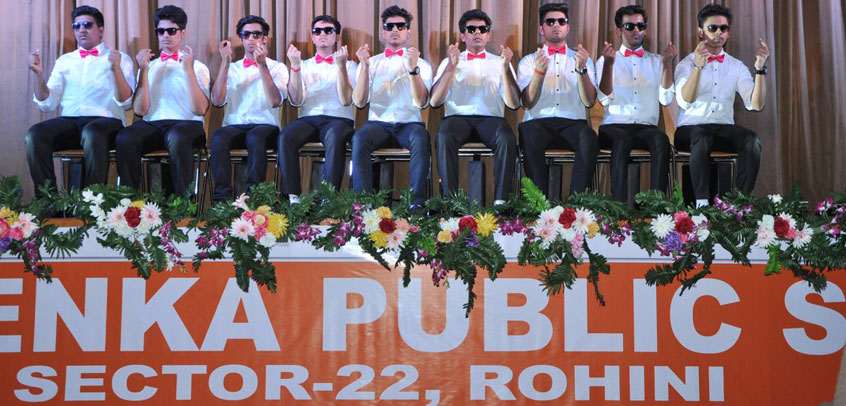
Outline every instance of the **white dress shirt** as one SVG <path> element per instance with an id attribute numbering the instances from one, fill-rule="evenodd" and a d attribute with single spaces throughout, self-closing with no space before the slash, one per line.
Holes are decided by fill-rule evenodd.
<path id="1" fill-rule="evenodd" d="M 243 66 L 244 59 L 229 64 L 226 90 L 224 119 L 221 125 L 266 124 L 280 126 L 279 107 L 274 107 L 267 98 L 264 89 L 259 68 L 253 65 L 247 68 Z M 274 83 L 280 92 L 283 102 L 287 94 L 288 72 L 286 65 L 266 57 L 266 63 Z"/>
<path id="2" fill-rule="evenodd" d="M 659 104 L 666 106 L 671 103 L 674 95 L 673 85 L 668 89 L 662 88 L 663 69 L 662 56 L 654 53 L 643 51 L 643 58 L 633 55 L 625 57 L 626 46 L 622 46 L 616 53 L 613 66 L 613 90 L 611 94 L 606 95 L 597 87 L 597 96 L 600 103 L 605 107 L 604 118 L 602 124 L 635 124 L 658 125 L 660 111 Z M 596 69 L 596 77 L 601 81 L 605 60 L 603 55 L 597 60 Z"/>
<path id="3" fill-rule="evenodd" d="M 499 55 L 491 54 L 486 51 L 481 52 L 486 58 L 474 58 L 471 62 L 467 58 L 467 50 L 460 54 L 454 78 L 445 100 L 445 116 L 458 115 L 474 115 L 504 117 L 504 107 L 505 87 L 502 82 L 502 59 Z M 435 83 L 440 79 L 446 69 L 450 58 L 445 58 L 438 67 Z M 512 66 L 511 73 L 516 77 Z"/>
<path id="4" fill-rule="evenodd" d="M 407 57 L 407 48 L 402 48 L 403 56 L 394 55 L 387 57 L 382 53 L 371 57 L 369 71 L 370 86 L 369 99 L 370 106 L 368 120 L 396 123 L 422 122 L 421 108 L 414 105 L 411 89 L 411 78 L 402 60 Z M 419 75 L 427 89 L 431 89 L 432 81 L 432 66 L 422 58 L 418 58 Z M 361 64 L 358 69 L 363 69 Z"/>
<path id="5" fill-rule="evenodd" d="M 110 52 L 121 52 L 107 48 L 102 42 L 96 46 L 99 56 L 87 55 L 84 59 L 78 50 L 64 54 L 57 59 L 46 84 L 49 90 L 49 96 L 41 102 L 33 96 L 33 100 L 38 108 L 45 112 L 53 112 L 61 105 L 61 115 L 69 117 L 84 116 L 94 116 L 120 119 L 125 125 L 125 111 L 131 107 L 132 95 L 126 100 L 118 100 L 111 70 L 111 64 L 108 59 Z M 122 56 L 120 65 L 121 71 L 130 87 L 134 92 L 135 84 L 132 59 L 121 51 Z"/>
<path id="6" fill-rule="evenodd" d="M 693 103 L 687 103 L 682 96 L 682 90 L 689 78 L 693 69 L 695 56 L 692 52 L 678 64 L 675 74 L 676 92 L 676 99 L 680 109 L 677 126 L 707 124 L 734 124 L 734 107 L 735 91 L 740 94 L 746 108 L 751 111 L 752 94 L 754 86 L 754 81 L 748 68 L 739 60 L 729 55 L 723 51 L 720 55 L 724 55 L 724 62 L 713 61 L 706 64 L 700 75 L 697 97 Z"/>
<path id="7" fill-rule="evenodd" d="M 338 73 L 336 62 L 332 64 L 325 62 L 317 63 L 314 57 L 302 62 L 300 75 L 302 79 L 303 97 L 302 104 L 294 107 L 300 107 L 299 117 L 324 115 L 354 120 L 355 111 L 352 103 L 346 106 L 340 103 L 337 89 Z M 358 66 L 356 62 L 347 60 L 345 69 L 351 85 L 354 89 L 356 78 L 356 74 Z"/>
<path id="8" fill-rule="evenodd" d="M 182 63 L 169 58 L 167 61 L 163 62 L 159 59 L 150 60 L 148 72 L 148 82 L 150 94 L 150 106 L 148 112 L 142 117 L 145 121 L 168 120 L 184 120 L 203 121 L 203 117 L 195 115 L 191 110 L 189 92 Z M 195 59 L 193 65 L 194 70 L 199 86 L 207 98 L 209 94 L 209 70 L 204 64 Z M 180 52 L 180 58 L 184 55 Z"/>
<path id="9" fill-rule="evenodd" d="M 566 56 L 559 53 L 549 55 L 548 46 L 544 45 L 541 51 L 549 57 L 550 61 L 544 80 L 540 97 L 534 107 L 525 110 L 524 122 L 540 118 L 549 118 L 556 117 L 577 120 L 586 120 L 585 106 L 579 97 L 578 82 L 580 75 L 575 72 L 576 66 L 575 51 L 567 46 Z M 528 87 L 535 72 L 535 55 L 537 51 L 521 58 L 518 68 L 518 85 L 521 91 Z M 596 87 L 596 72 L 593 60 L 589 57 L 585 65 L 590 82 Z"/>

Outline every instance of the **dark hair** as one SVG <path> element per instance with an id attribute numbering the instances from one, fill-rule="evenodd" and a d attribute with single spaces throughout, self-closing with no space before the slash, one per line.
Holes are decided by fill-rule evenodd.
<path id="1" fill-rule="evenodd" d="M 704 23 L 709 17 L 716 16 L 725 16 L 730 26 L 732 22 L 732 15 L 729 8 L 720 5 L 714 4 L 708 4 L 700 10 L 697 16 L 698 24 L 700 28 L 703 28 Z"/>
<path id="2" fill-rule="evenodd" d="M 104 27 L 104 18 L 101 12 L 97 8 L 90 6 L 84 6 L 86 5 L 77 7 L 71 12 L 72 22 L 74 22 L 77 17 L 81 15 L 88 15 L 93 17 L 99 27 Z"/>
<path id="3" fill-rule="evenodd" d="M 492 22 L 488 15 L 480 9 L 474 9 L 466 11 L 460 18 L 459 21 L 459 31 L 464 34 L 466 30 L 466 25 L 467 21 L 472 20 L 483 20 L 487 26 L 491 26 Z"/>
<path id="4" fill-rule="evenodd" d="M 648 17 L 646 11 L 644 7 L 640 5 L 630 5 L 619 8 L 616 12 L 614 20 L 617 28 L 622 28 L 622 20 L 624 16 L 635 15 L 639 14 L 643 16 L 644 23 L 648 22 Z"/>
<path id="5" fill-rule="evenodd" d="M 315 17 L 312 21 L 311 26 L 313 29 L 317 22 L 324 22 L 333 24 L 335 29 L 336 33 L 340 35 L 342 27 L 339 21 L 335 18 L 329 15 L 320 15 Z"/>
<path id="6" fill-rule="evenodd" d="M 413 16 L 405 9 L 394 5 L 387 8 L 382 12 L 381 17 L 382 23 L 385 24 L 388 18 L 397 16 L 401 17 L 405 19 L 406 24 L 410 26 Z"/>
<path id="7" fill-rule="evenodd" d="M 548 3 L 543 5 L 539 9 L 539 23 L 542 25 L 544 21 L 546 14 L 550 12 L 561 12 L 565 14 L 565 17 L 569 19 L 569 9 L 567 3 Z"/>
<path id="8" fill-rule="evenodd" d="M 154 15 L 154 24 L 156 28 L 161 20 L 167 20 L 177 24 L 180 29 L 185 29 L 187 24 L 187 15 L 183 9 L 179 7 L 171 5 L 167 5 L 157 9 Z"/>
<path id="9" fill-rule="evenodd" d="M 269 24 L 261 17 L 253 15 L 247 15 L 239 20 L 236 26 L 236 32 L 240 35 L 241 32 L 244 26 L 248 24 L 256 23 L 261 25 L 264 35 L 268 35 L 270 28 Z"/>

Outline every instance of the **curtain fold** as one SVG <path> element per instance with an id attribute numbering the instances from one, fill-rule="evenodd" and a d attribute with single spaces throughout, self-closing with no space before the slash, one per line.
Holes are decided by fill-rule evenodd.
<path id="1" fill-rule="evenodd" d="M 515 1 L 485 0 L 128 0 L 33 0 L 0 2 L 0 11 L 14 22 L 0 27 L 0 32 L 10 39 L 9 57 L 0 59 L 0 91 L 5 97 L 0 122 L 6 147 L 0 153 L 0 175 L 19 175 L 25 182 L 25 199 L 32 197 L 32 187 L 24 153 L 23 137 L 30 125 L 56 115 L 41 113 L 31 101 L 35 83 L 27 62 L 29 52 L 40 48 L 47 74 L 58 56 L 76 48 L 70 26 L 70 13 L 76 5 L 89 4 L 102 10 L 105 20 L 104 42 L 129 54 L 133 58 L 140 49 L 157 48 L 152 15 L 156 8 L 169 3 L 185 8 L 189 18 L 186 42 L 215 77 L 221 63 L 216 46 L 223 38 L 234 42 L 238 59 L 244 54 L 235 32 L 235 22 L 249 13 L 263 16 L 271 26 L 270 58 L 287 63 L 286 49 L 292 43 L 309 58 L 314 52 L 310 34 L 310 21 L 316 14 L 334 14 L 344 26 L 341 42 L 348 47 L 352 59 L 359 45 L 369 43 L 373 54 L 384 50 L 379 38 L 380 12 L 394 3 L 409 10 L 414 16 L 410 45 L 420 48 L 424 58 L 436 67 L 446 55 L 446 48 L 457 39 L 459 15 L 470 8 L 480 8 L 490 15 L 494 26 L 489 49 L 495 53 L 503 43 L 514 51 L 514 67 L 523 55 L 533 52 L 541 42 L 538 33 L 538 7 L 549 0 Z M 762 165 L 756 189 L 757 194 L 787 193 L 794 182 L 802 184 L 807 200 L 824 199 L 832 190 L 846 190 L 844 155 L 846 148 L 846 60 L 844 21 L 844 0 L 799 1 L 795 2 L 716 0 L 732 8 L 734 21 L 727 51 L 751 67 L 760 37 L 770 45 L 767 103 L 763 112 L 748 112 L 736 105 L 736 122 L 757 131 L 762 141 Z M 650 17 L 645 49 L 660 54 L 670 39 L 678 46 L 681 59 L 697 45 L 695 13 L 710 0 L 640 0 Z M 570 2 L 571 30 L 567 45 L 582 44 L 596 60 L 604 40 L 620 45 L 615 35 L 613 17 L 617 8 L 633 2 L 624 0 L 575 0 Z M 433 109 L 429 114 L 429 134 L 435 135 L 443 109 Z M 285 107 L 283 124 L 297 117 L 296 109 Z M 210 131 L 219 123 L 223 111 L 214 109 Z M 516 129 L 518 114 L 509 112 L 507 118 Z M 366 111 L 357 112 L 358 123 L 366 119 Z"/>

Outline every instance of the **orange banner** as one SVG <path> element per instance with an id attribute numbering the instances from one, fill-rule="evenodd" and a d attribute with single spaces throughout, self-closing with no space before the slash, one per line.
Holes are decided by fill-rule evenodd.
<path id="1" fill-rule="evenodd" d="M 199 273 L 162 273 L 144 282 L 123 262 L 55 263 L 53 284 L 45 284 L 22 272 L 20 263 L 0 263 L 0 404 L 89 402 L 107 404 L 222 404 L 232 400 L 252 404 L 369 405 L 450 405 L 549 404 L 582 405 L 635 404 L 818 405 L 832 400 L 846 331 L 845 274 L 830 274 L 829 287 L 820 295 L 789 275 L 763 277 L 763 264 L 747 268 L 734 265 L 714 265 L 714 274 L 680 296 L 677 286 L 650 288 L 642 278 L 649 265 L 616 263 L 600 283 L 608 305 L 599 307 L 591 286 L 582 279 L 564 293 L 549 298 L 541 289 L 535 270 L 510 263 L 497 281 L 478 279 L 476 307 L 465 319 L 466 288 L 452 279 L 449 289 L 433 287 L 428 270 L 414 270 L 412 285 L 403 289 L 400 277 L 368 262 L 276 262 L 279 289 L 275 295 L 255 286 L 246 294 L 236 287 L 231 263 L 205 263 Z"/>

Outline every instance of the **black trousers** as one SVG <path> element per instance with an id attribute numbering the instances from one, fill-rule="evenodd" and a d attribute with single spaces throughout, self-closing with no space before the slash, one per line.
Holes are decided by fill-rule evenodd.
<path id="1" fill-rule="evenodd" d="M 47 120 L 36 124 L 31 127 L 25 137 L 26 154 L 31 176 L 36 188 L 36 196 L 40 196 L 39 187 L 49 180 L 55 189 L 56 181 L 52 155 L 55 150 L 83 148 L 84 156 L 84 186 L 107 182 L 109 158 L 109 150 L 113 148 L 116 134 L 123 128 L 122 121 L 113 118 L 85 116 L 83 117 L 59 117 Z"/>
<path id="2" fill-rule="evenodd" d="M 156 121 L 137 121 L 132 125 L 121 130 L 115 140 L 117 156 L 118 170 L 122 184 L 136 189 L 140 186 L 142 167 L 141 159 L 143 154 L 161 149 L 168 149 L 174 193 L 181 196 L 187 192 L 192 182 L 193 156 L 194 149 L 202 148 L 205 140 L 205 135 L 202 122 L 190 120 L 160 120 Z"/>
<path id="3" fill-rule="evenodd" d="M 599 126 L 599 140 L 600 148 L 611 148 L 611 189 L 613 198 L 624 203 L 627 198 L 627 185 L 629 157 L 633 148 L 649 150 L 650 154 L 650 185 L 653 190 L 666 190 L 669 169 L 670 147 L 668 136 L 652 125 L 628 124 L 611 124 Z"/>
<path id="4" fill-rule="evenodd" d="M 249 124 L 247 125 L 231 125 L 222 127 L 215 131 L 212 137 L 210 148 L 210 160 L 211 170 L 214 180 L 214 191 L 212 197 L 214 201 L 232 200 L 231 173 L 231 149 L 247 149 L 247 187 L 264 182 L 266 178 L 267 166 L 267 147 L 274 145 L 279 132 L 279 127 L 275 125 L 261 124 Z"/>
<path id="5" fill-rule="evenodd" d="M 743 192 L 748 194 L 753 191 L 760 165 L 761 147 L 758 135 L 754 132 L 738 125 L 716 124 L 678 126 L 675 135 L 675 146 L 680 151 L 691 151 L 690 167 L 695 199 L 709 199 L 710 174 L 709 169 L 711 151 L 730 152 L 738 153 L 737 168 L 735 182 L 737 187 Z"/>
<path id="6" fill-rule="evenodd" d="M 575 161 L 570 184 L 570 193 L 584 192 L 588 187 L 595 172 L 598 152 L 598 145 L 597 136 L 593 129 L 588 125 L 586 120 L 573 120 L 561 118 L 540 118 L 518 124 L 520 143 L 523 150 L 526 170 L 528 176 L 549 198 L 549 178 L 545 155 L 546 149 L 567 149 L 575 152 Z"/>
<path id="7" fill-rule="evenodd" d="M 391 123 L 375 121 L 367 121 L 364 126 L 356 131 L 352 140 L 353 180 L 353 189 L 369 191 L 373 189 L 371 157 L 374 150 L 385 147 L 401 147 L 410 150 L 410 184 L 414 192 L 413 205 L 423 205 L 427 197 L 427 186 L 431 152 L 429 136 L 422 122 L 402 123 Z"/>
<path id="8" fill-rule="evenodd" d="M 511 190 L 517 152 L 516 138 L 511 128 L 503 118 L 490 116 L 454 115 L 443 119 L 440 125 L 436 139 L 438 168 L 442 181 L 442 190 L 444 195 L 452 194 L 459 188 L 458 181 L 459 172 L 458 157 L 458 150 L 464 144 L 471 141 L 480 141 L 493 150 L 494 156 L 495 200 L 506 200 Z"/>
<path id="9" fill-rule="evenodd" d="M 321 179 L 334 185 L 336 189 L 340 189 L 343 176 L 347 142 L 351 139 L 354 133 L 354 121 L 348 119 L 323 115 L 302 117 L 295 120 L 286 126 L 279 137 L 277 146 L 279 164 L 282 169 L 283 193 L 301 195 L 301 174 L 299 162 L 299 150 L 305 143 L 319 141 L 324 145 L 325 153 L 325 161 L 322 168 Z"/>

